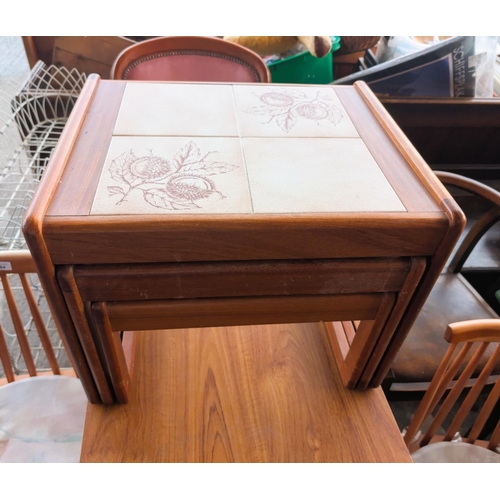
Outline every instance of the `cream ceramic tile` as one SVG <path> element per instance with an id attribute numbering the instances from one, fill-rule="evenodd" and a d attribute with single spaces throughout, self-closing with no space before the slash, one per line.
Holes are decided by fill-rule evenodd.
<path id="1" fill-rule="evenodd" d="M 125 91 L 113 135 L 143 135 L 152 136 L 156 135 L 173 136 L 212 136 L 216 137 L 233 136 L 238 136 L 237 126 L 231 85 L 174 84 L 128 83 Z"/>
<path id="2" fill-rule="evenodd" d="M 351 138 L 330 139 L 278 138 L 243 138 L 242 144 L 249 180 L 254 212 L 259 213 L 355 212 L 399 212 L 406 210 L 361 139 Z"/>
<path id="3" fill-rule="evenodd" d="M 236 109 L 241 137 L 360 137 L 351 120 L 332 87 L 326 87 L 285 86 L 238 86 L 233 86 Z"/>
<path id="4" fill-rule="evenodd" d="M 191 214 L 214 213 L 247 213 L 252 212 L 247 176 L 243 161 L 240 140 L 235 138 L 179 137 L 113 137 L 107 155 L 91 211 L 91 215 L 144 214 L 170 214 L 187 213 Z"/>

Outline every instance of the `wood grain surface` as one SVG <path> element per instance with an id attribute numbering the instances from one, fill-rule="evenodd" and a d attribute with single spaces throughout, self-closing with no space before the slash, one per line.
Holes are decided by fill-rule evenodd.
<path id="1" fill-rule="evenodd" d="M 57 276 L 61 292 L 65 299 L 67 307 L 73 321 L 74 327 L 93 376 L 93 379 L 103 403 L 108 404 L 114 402 L 114 397 L 109 385 L 109 381 L 106 376 L 106 373 L 102 366 L 103 359 L 104 359 L 98 335 L 93 336 L 92 332 L 93 328 L 89 322 L 85 311 L 86 305 L 82 300 L 74 279 L 72 266 L 68 266 L 58 269 Z"/>
<path id="2" fill-rule="evenodd" d="M 297 261 L 212 262 L 173 264 L 75 266 L 74 274 L 82 300 L 97 301 L 178 299 L 239 296 L 310 295 L 395 292 L 401 289 L 411 266 L 411 259 L 325 259 L 317 260 Z M 353 276 L 359 277 L 354 281 Z"/>
<path id="3" fill-rule="evenodd" d="M 405 207 L 408 211 L 433 212 L 439 207 L 425 188 L 418 180 L 416 173 L 409 168 L 408 161 L 403 152 L 399 150 L 385 125 L 367 104 L 363 86 L 351 87 L 336 87 L 337 95 L 348 112 L 361 137 L 382 171 L 397 193 Z M 387 120 L 391 116 L 387 115 L 383 117 Z M 368 89 L 368 96 L 373 96 Z"/>
<path id="4" fill-rule="evenodd" d="M 396 330 L 403 314 L 405 313 L 418 285 L 420 282 L 425 271 L 427 264 L 425 258 L 414 258 L 412 264 L 412 268 L 401 290 L 399 291 L 396 303 L 390 317 L 384 327 L 384 330 L 369 358 L 369 361 L 356 387 L 359 389 L 365 389 L 368 385 Z"/>
<path id="5" fill-rule="evenodd" d="M 91 205 L 111 139 L 113 130 L 125 88 L 125 82 L 117 82 L 101 81 L 96 91 L 95 96 L 88 110 L 71 154 L 68 158 L 60 183 L 47 213 L 48 216 L 73 214 L 74 215 L 87 215 Z"/>
<path id="6" fill-rule="evenodd" d="M 341 294 L 337 295 L 262 297 L 248 297 L 240 298 L 134 301 L 107 302 L 109 318 L 113 331 L 145 329 L 150 330 L 172 328 L 190 328 L 212 326 L 225 326 L 290 323 L 346 320 L 350 318 L 363 319 L 375 319 L 385 294 Z"/>
<path id="7" fill-rule="evenodd" d="M 145 330 L 268 324 L 313 322 L 339 320 L 354 318 L 366 320 L 361 322 L 346 359 L 338 359 L 342 379 L 347 387 L 354 388 L 360 375 L 390 313 L 396 297 L 395 293 L 357 294 L 259 297 L 174 300 L 153 300 L 106 302 L 93 302 L 92 309 L 93 339 L 98 348 L 100 344 L 106 363 L 98 361 L 94 355 L 91 366 L 98 364 L 97 372 L 109 374 L 116 402 L 127 403 L 129 378 L 122 348 L 115 333 L 128 329 L 141 329 Z M 76 316 L 77 331 L 85 347 L 92 338 L 90 328 L 85 328 Z M 67 303 L 71 305 L 72 299 L 70 295 Z"/>
<path id="8" fill-rule="evenodd" d="M 303 259 L 373 257 L 392 257 L 434 255 L 450 223 L 443 211 L 423 214 L 405 213 L 357 214 L 353 213 L 337 214 L 288 215 L 214 216 L 193 215 L 157 216 L 119 216 L 45 217 L 43 230 L 45 240 L 55 264 L 84 264 L 213 261 L 287 259 Z M 140 242 L 140 250 L 133 244 L 131 234 Z"/>
<path id="9" fill-rule="evenodd" d="M 86 358 L 78 338 L 70 315 L 56 279 L 53 261 L 46 245 L 42 232 L 43 221 L 50 203 L 59 185 L 68 159 L 81 128 L 88 109 L 93 100 L 101 79 L 96 75 L 90 75 L 86 82 L 62 133 L 57 145 L 52 154 L 50 164 L 47 168 L 37 188 L 29 206 L 25 214 L 22 227 L 26 242 L 36 264 L 37 272 L 41 282 L 58 331 L 62 338 L 67 349 L 76 373 L 81 380 L 87 396 L 91 402 L 100 402 L 100 397 L 96 387 Z"/>
<path id="10" fill-rule="evenodd" d="M 134 370 L 131 385 L 130 400 L 127 405 L 88 405 L 81 457 L 82 462 L 409 462 L 410 457 L 389 407 L 380 388 L 362 392 L 346 390 L 342 385 L 324 327 L 318 324 L 284 325 L 138 332 Z"/>
<path id="11" fill-rule="evenodd" d="M 500 150 L 497 146 L 500 142 L 500 99 L 462 98 L 393 98 L 380 96 L 381 102 L 427 162 L 442 170 L 444 165 L 448 164 L 452 170 L 461 171 L 466 169 L 472 178 L 481 179 L 477 174 L 491 171 L 486 175 L 495 175 L 500 161 Z"/>
<path id="12" fill-rule="evenodd" d="M 111 68 L 115 60 L 121 51 L 136 43 L 132 39 L 120 36 L 57 36 L 54 41 L 53 60 L 52 64 L 69 68 L 75 68 L 81 72 L 88 74 L 93 73 L 99 74 L 102 78 L 106 79 L 110 78 Z"/>
<path id="13" fill-rule="evenodd" d="M 404 314 L 396 332 L 385 351 L 382 359 L 370 382 L 370 387 L 377 387 L 381 384 L 412 326 L 442 271 L 465 226 L 465 216 L 452 197 L 441 200 L 450 219 L 450 226 L 440 247 L 434 256 L 429 260 L 428 267 L 407 309 Z"/>
<path id="14" fill-rule="evenodd" d="M 297 280 L 292 299 L 279 294 L 284 283 L 281 270 L 288 269 L 286 261 L 298 259 L 387 259 L 392 262 L 413 257 L 426 259 L 427 265 L 421 281 L 412 288 L 407 286 L 413 293 L 404 306 L 394 307 L 397 315 L 380 322 L 375 339 L 369 336 L 364 322 L 352 342 L 353 360 L 350 366 L 360 374 L 366 368 L 370 351 L 376 353 L 377 362 L 370 365 L 364 383 L 376 385 L 380 383 L 439 274 L 464 225 L 463 215 L 447 192 L 367 86 L 359 82 L 352 88 L 339 88 L 339 96 L 364 141 L 408 212 L 206 215 L 201 214 L 88 216 L 123 94 L 124 82 L 104 81 L 91 77 L 73 113 L 32 203 L 23 228 L 42 280 L 61 327 L 66 327 L 68 344 L 92 402 L 105 400 L 94 375 L 93 361 L 101 361 L 98 370 L 109 376 L 97 332 L 101 326 L 116 331 L 124 330 L 280 323 L 293 321 L 374 320 L 384 293 L 401 293 L 405 272 L 402 268 L 386 281 L 377 268 L 357 266 L 354 281 L 347 288 L 343 284 L 350 266 L 342 262 L 336 271 L 332 267 L 326 277 L 335 275 L 336 282 L 320 290 L 308 274 L 307 262 L 298 273 L 288 275 Z M 98 286 L 90 285 L 84 299 L 76 300 L 79 284 L 65 291 L 75 296 L 64 298 L 55 277 L 61 266 L 95 265 L 106 271 L 108 265 L 159 265 L 209 262 L 236 261 L 249 266 L 246 278 L 250 284 L 247 296 L 240 290 L 229 299 L 216 297 L 222 293 L 208 284 L 209 291 L 203 290 L 203 283 L 187 269 L 188 289 L 199 286 L 194 296 L 185 297 L 182 286 L 171 295 L 164 293 L 164 285 L 151 276 L 143 282 L 131 276 L 113 287 L 112 293 L 119 291 L 116 302 L 107 301 Z M 109 313 L 109 325 L 97 324 L 90 307 L 95 301 L 104 302 Z M 266 266 L 242 261 L 280 261 L 274 280 L 266 285 L 267 275 L 259 272 Z M 232 287 L 238 279 L 229 275 L 221 279 L 221 288 Z M 96 343 L 90 358 L 86 341 Z M 151 287 L 155 300 L 142 296 Z"/>

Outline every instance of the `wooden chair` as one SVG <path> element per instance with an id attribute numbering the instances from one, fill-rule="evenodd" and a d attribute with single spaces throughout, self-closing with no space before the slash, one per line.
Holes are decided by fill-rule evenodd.
<path id="1" fill-rule="evenodd" d="M 266 65 L 262 58 L 252 51 L 234 43 L 214 37 L 190 36 L 173 36 L 156 38 L 139 42 L 125 49 L 117 56 L 111 71 L 111 78 L 121 80 L 177 81 L 232 82 L 265 83 L 270 81 L 270 74 Z"/>
<path id="2" fill-rule="evenodd" d="M 3 371 L 0 374 L 0 462 L 78 462 L 79 458 L 87 399 L 81 384 L 72 368 L 61 368 L 47 328 L 46 322 L 32 288 L 30 275 L 37 271 L 28 250 L 0 252 L 0 277 L 7 307 L 10 314 L 10 322 L 7 314 L 3 315 L 0 325 L 0 360 Z M 13 335 L 6 331 L 12 329 L 15 333 L 17 344 L 6 340 Z M 44 352 L 46 360 L 33 353 L 36 349 Z M 17 362 L 16 349 L 19 349 L 21 361 Z M 38 339 L 34 339 L 32 334 L 36 329 Z M 36 328 L 27 327 L 32 322 Z M 41 377 L 37 375 L 57 375 Z"/>
<path id="3" fill-rule="evenodd" d="M 432 381 L 404 435 L 404 439 L 415 462 L 500 462 L 499 446 L 500 436 L 500 423 L 498 419 L 488 442 L 477 439 L 500 397 L 500 377 L 492 388 L 466 438 L 460 437 L 460 429 L 483 390 L 500 358 L 500 320 L 475 320 L 455 323 L 448 325 L 444 337 L 449 345 Z M 444 435 L 436 434 L 463 393 L 485 355 L 491 346 L 495 346 L 483 368 L 465 397 L 458 410 L 455 414 Z M 421 427 L 435 409 L 438 409 L 426 431 L 420 432 Z M 452 380 L 456 380 L 451 389 L 446 393 Z"/>
<path id="4" fill-rule="evenodd" d="M 392 364 L 384 385 L 389 398 L 396 399 L 398 392 L 419 391 L 426 390 L 447 348 L 443 333 L 449 324 L 461 321 L 477 319 L 498 319 L 496 312 L 492 309 L 463 276 L 461 272 L 465 262 L 483 236 L 500 218 L 500 193 L 481 183 L 452 173 L 434 172 L 444 184 L 458 188 L 479 197 L 491 207 L 470 228 L 445 269 L 438 279 L 415 323 Z M 484 361 L 479 363 L 474 375 L 478 374 L 484 365 Z M 492 373 L 496 374 L 500 373 L 500 362 Z M 496 251 L 500 254 L 500 248 Z"/>
<path id="5" fill-rule="evenodd" d="M 0 258 L 1 264 L 0 275 L 3 291 L 10 315 L 12 326 L 16 335 L 21 357 L 24 361 L 22 368 L 13 362 L 14 353 L 9 351 L 6 334 L 0 322 L 0 359 L 5 377 L 0 378 L 0 386 L 29 377 L 34 377 L 40 374 L 75 376 L 75 371 L 68 365 L 65 369 L 61 369 L 43 317 L 30 283 L 29 274 L 36 274 L 36 268 L 30 253 L 28 250 L 0 252 Z M 34 326 L 39 338 L 39 342 L 35 342 L 29 338 L 25 327 L 27 314 L 23 314 L 23 305 L 30 313 Z M 42 351 L 46 358 L 46 368 L 37 371 L 33 348 Z M 11 283 L 18 278 L 21 287 L 16 286 Z"/>

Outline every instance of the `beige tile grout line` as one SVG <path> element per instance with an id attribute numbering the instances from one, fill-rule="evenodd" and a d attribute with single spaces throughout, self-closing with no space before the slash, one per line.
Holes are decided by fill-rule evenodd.
<path id="1" fill-rule="evenodd" d="M 234 91 L 234 85 L 231 85 L 231 89 L 233 101 L 233 110 L 235 114 L 237 129 L 239 142 L 243 160 L 247 181 L 249 194 L 250 194 L 250 198 L 252 214 L 255 214 L 254 206 L 253 201 L 252 191 L 246 162 L 245 153 L 242 143 L 242 138 L 238 116 L 237 110 L 236 109 L 236 105 Z"/>

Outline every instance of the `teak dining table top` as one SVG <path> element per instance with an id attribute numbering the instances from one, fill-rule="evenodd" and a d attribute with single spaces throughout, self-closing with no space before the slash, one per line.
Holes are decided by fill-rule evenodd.
<path id="1" fill-rule="evenodd" d="M 365 391 L 352 391 L 343 387 L 324 326 L 320 324 L 275 325 L 136 332 L 136 350 L 129 404 L 125 405 L 88 405 L 80 462 L 412 462 L 381 388 Z"/>
<path id="2" fill-rule="evenodd" d="M 90 401 L 97 403 L 127 402 L 130 381 L 117 331 L 326 321 L 343 382 L 346 386 L 360 389 L 379 386 L 464 227 L 464 216 L 454 201 L 363 81 L 352 86 L 183 83 L 105 81 L 90 75 L 25 216 L 23 230 L 51 306 Z"/>

